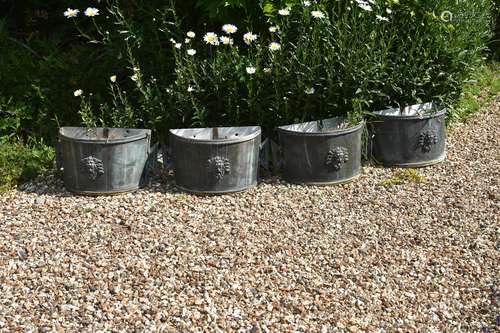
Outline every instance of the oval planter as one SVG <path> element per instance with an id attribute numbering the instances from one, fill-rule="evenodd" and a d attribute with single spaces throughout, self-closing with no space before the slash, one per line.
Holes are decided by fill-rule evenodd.
<path id="1" fill-rule="evenodd" d="M 341 117 L 278 127 L 283 166 L 283 176 L 286 181 L 293 183 L 313 185 L 325 185 L 348 182 L 356 178 L 361 173 L 361 154 L 363 123 L 345 128 L 346 119 Z"/>
<path id="2" fill-rule="evenodd" d="M 156 149 L 151 147 L 151 131 L 144 129 L 98 128 L 89 129 L 78 127 L 61 127 L 59 133 L 59 142 L 65 187 L 70 191 L 82 194 L 97 195 L 119 193 L 135 190 L 147 184 L 148 179 L 156 161 Z"/>
<path id="3" fill-rule="evenodd" d="M 173 159 L 175 179 L 178 187 L 185 191 L 197 193 L 222 193 L 242 191 L 257 184 L 261 130 L 257 125 L 252 127 L 230 127 L 208 128 L 180 129 L 170 130 L 170 143 Z"/>
<path id="4" fill-rule="evenodd" d="M 439 108 L 435 103 L 426 103 L 406 107 L 402 111 L 398 108 L 394 108 L 380 111 L 373 112 L 373 118 L 369 124 L 369 128 L 371 140 L 372 155 L 376 162 L 381 163 L 386 166 L 407 167 L 421 167 L 435 164 L 445 160 L 445 143 L 446 139 L 445 130 L 445 124 L 446 108 Z"/>

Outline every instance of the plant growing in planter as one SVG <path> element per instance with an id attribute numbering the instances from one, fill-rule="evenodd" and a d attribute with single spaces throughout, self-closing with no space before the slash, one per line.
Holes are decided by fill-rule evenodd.
<path id="1" fill-rule="evenodd" d="M 208 32 L 200 38 L 192 31 L 186 32 L 184 44 L 171 39 L 176 62 L 176 80 L 169 88 L 169 104 L 172 108 L 170 117 L 171 123 L 184 124 L 186 119 L 192 119 L 192 125 L 204 127 L 170 130 L 170 140 L 176 183 L 181 189 L 192 192 L 219 193 L 241 191 L 257 184 L 261 130 L 260 126 L 251 126 L 255 122 L 261 122 L 262 110 L 262 87 L 258 83 L 264 74 L 259 64 L 266 50 L 256 42 L 257 36 L 250 32 L 238 33 L 238 26 L 227 24 L 222 27 L 222 35 L 218 36 L 216 32 Z M 234 127 L 219 127 L 224 124 L 230 124 Z"/>
<path id="2" fill-rule="evenodd" d="M 373 112 L 373 116 L 369 123 L 372 156 L 377 161 L 387 166 L 408 167 L 421 167 L 435 164 L 445 160 L 445 143 L 446 139 L 445 126 L 446 109 L 434 103 L 425 103 L 399 108 L 392 108 Z"/>
<path id="3" fill-rule="evenodd" d="M 151 130 L 145 129 L 106 127 L 103 119 L 109 114 L 115 125 L 130 124 L 132 128 L 136 121 L 131 109 L 115 109 L 102 104 L 100 108 L 102 115 L 101 119 L 102 127 L 97 127 L 97 118 L 93 112 L 90 96 L 86 98 L 81 90 L 76 90 L 74 95 L 81 98 L 80 113 L 84 127 L 61 127 L 59 131 L 59 145 L 58 149 L 63 170 L 65 187 L 72 192 L 91 195 L 110 194 L 130 191 L 138 189 L 146 184 L 156 161 L 156 146 L 151 147 Z M 119 98 L 126 106 L 126 101 L 123 96 L 115 91 L 120 89 L 115 82 L 117 77 L 111 76 L 111 88 L 115 97 L 114 103 L 115 107 Z"/>
<path id="4" fill-rule="evenodd" d="M 276 163 L 281 165 L 284 179 L 290 182 L 315 185 L 333 184 L 347 182 L 357 177 L 361 171 L 361 153 L 363 127 L 362 110 L 363 100 L 354 98 L 348 106 L 346 101 L 341 99 L 344 88 L 337 78 L 343 70 L 336 55 L 332 50 L 338 49 L 338 38 L 333 37 L 339 31 L 336 20 L 329 15 L 335 15 L 335 11 L 326 11 L 323 6 L 296 6 L 292 8 L 278 11 L 276 22 L 282 29 L 277 36 L 283 44 L 283 51 L 276 54 L 273 69 L 277 74 L 272 83 L 274 89 L 273 102 L 277 117 L 276 123 L 287 124 L 277 127 L 280 146 L 280 162 Z M 340 24 L 345 24 L 350 17 L 344 16 Z"/>

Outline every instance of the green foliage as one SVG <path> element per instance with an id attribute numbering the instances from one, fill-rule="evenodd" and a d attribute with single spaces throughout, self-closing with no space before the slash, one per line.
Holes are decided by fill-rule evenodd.
<path id="1" fill-rule="evenodd" d="M 303 0 L 227 0 L 168 1 L 160 0 L 103 0 L 97 3 L 77 0 L 69 2 L 28 0 L 0 5 L 5 17 L 0 20 L 0 113 L 0 135 L 16 136 L 26 141 L 31 136 L 55 139 L 58 125 L 97 125 L 153 128 L 160 138 L 172 127 L 259 124 L 271 131 L 278 124 L 348 114 L 352 122 L 369 110 L 434 100 L 450 105 L 455 103 L 472 70 L 482 61 L 486 42 L 491 36 L 493 1 L 420 0 L 416 1 L 379 0 L 368 3 L 373 11 L 364 11 L 356 1 L 310 1 L 311 7 L 305 7 Z M 235 23 L 239 29 L 233 47 L 208 47 L 201 39 L 206 32 L 213 31 L 219 34 L 222 23 Z M 258 43 L 250 48 L 241 39 L 248 30 L 258 35 Z M 61 15 L 67 7 L 78 8 L 81 14 L 72 20 Z M 83 122 L 80 101 L 72 92 L 82 88 L 86 102 Z M 99 7 L 100 15 L 92 18 L 82 15 L 88 5 Z M 270 52 L 268 47 L 271 40 L 282 44 L 280 52 Z M 188 30 L 196 31 L 197 36 L 189 45 L 184 42 Z M 313 9 L 325 13 L 326 19 L 311 18 Z M 278 10 L 289 7 L 291 16 L 280 16 Z M 187 48 L 196 48 L 196 57 L 186 57 Z M 269 33 L 270 25 L 279 25 L 279 33 Z M 256 67 L 256 74 L 247 74 L 246 67 Z M 182 44 L 180 49 L 173 47 L 170 38 Z M 109 78 L 115 75 L 117 80 L 110 83 Z M 378 20 L 377 15 L 389 21 Z"/>
<path id="2" fill-rule="evenodd" d="M 429 181 L 423 176 L 415 169 L 401 169 L 395 171 L 391 177 L 384 180 L 380 182 L 380 186 L 389 186 L 400 185 L 406 183 L 426 184 Z"/>
<path id="3" fill-rule="evenodd" d="M 475 70 L 471 78 L 464 86 L 459 101 L 448 110 L 448 122 L 449 124 L 466 119 L 467 117 L 476 112 L 490 103 L 492 99 L 500 94 L 500 63 L 496 62 L 491 62 L 491 63 L 483 65 Z"/>
<path id="4" fill-rule="evenodd" d="M 24 144 L 16 140 L 5 140 L 5 138 L 0 141 L 0 192 L 5 190 L 18 183 L 27 181 L 41 174 L 45 173 L 53 168 L 54 158 L 54 152 L 53 148 L 46 146 L 43 141 L 35 141 L 31 140 L 28 144 Z"/>

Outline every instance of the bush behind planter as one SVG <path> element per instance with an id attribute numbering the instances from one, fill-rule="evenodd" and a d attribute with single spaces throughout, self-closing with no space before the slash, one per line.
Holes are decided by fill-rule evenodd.
<path id="1" fill-rule="evenodd" d="M 459 2 L 454 0 L 404 2 L 392 1 L 370 3 L 343 1 L 317 1 L 306 7 L 300 2 L 275 2 L 272 8 L 261 2 L 264 11 L 243 22 L 234 22 L 239 31 L 229 36 L 234 39 L 234 47 L 204 45 L 202 38 L 207 31 L 195 31 L 196 37 L 188 43 L 184 42 L 186 32 L 197 28 L 183 25 L 180 17 L 189 13 L 177 13 L 174 8 L 166 5 L 152 9 L 145 3 L 140 16 L 132 13 L 118 1 L 108 2 L 108 10 L 118 28 L 104 36 L 96 29 L 95 41 L 102 42 L 104 47 L 119 49 L 130 64 L 119 79 L 124 82 L 129 105 L 116 106 L 110 113 L 126 108 L 135 110 L 136 126 L 154 128 L 157 134 L 166 134 L 166 129 L 175 127 L 261 125 L 269 132 L 276 126 L 296 121 L 304 121 L 348 114 L 355 109 L 372 110 L 393 106 L 402 106 L 434 100 L 446 104 L 453 103 L 459 95 L 463 83 L 481 59 L 486 42 L 491 35 L 492 5 L 490 0 Z M 270 33 L 266 27 L 260 31 L 253 30 L 253 22 L 262 21 L 262 17 L 279 27 L 279 33 Z M 258 39 L 255 45 L 247 46 L 242 41 L 243 34 L 249 31 L 256 33 Z M 270 53 L 266 46 L 273 41 L 281 44 L 281 50 Z M 312 10 L 320 11 L 325 18 L 313 18 Z M 277 9 L 289 8 L 290 15 L 282 16 Z M 198 53 L 193 56 L 185 55 L 190 47 Z M 149 29 L 140 28 L 138 22 L 148 22 Z M 97 25 L 103 21 L 101 15 L 95 18 Z M 107 21 L 102 24 L 108 29 L 112 23 Z M 247 68 L 255 68 L 255 73 L 250 74 Z M 219 36 L 227 34 L 214 30 Z M 89 18 L 80 17 L 75 20 L 84 20 Z"/>
<path id="2" fill-rule="evenodd" d="M 33 110 L 38 119 L 57 119 L 61 125 L 77 125 L 78 100 L 71 97 L 75 89 L 82 88 L 86 94 L 93 93 L 92 101 L 96 119 L 109 126 L 116 125 L 116 119 L 120 118 L 123 126 L 129 125 L 117 115 L 126 114 L 133 126 L 154 129 L 157 134 L 164 135 L 173 127 L 261 125 L 268 134 L 275 126 L 298 121 L 304 121 L 346 114 L 355 109 L 374 110 L 392 106 L 413 104 L 433 100 L 450 104 L 459 96 L 463 82 L 482 57 L 482 52 L 491 33 L 493 1 L 489 0 L 469 1 L 444 0 L 404 1 L 376 1 L 371 12 L 362 10 L 354 1 L 311 1 L 311 7 L 304 8 L 302 1 L 231 1 L 221 10 L 217 1 L 174 2 L 156 1 L 108 1 L 92 4 L 100 9 L 100 16 L 94 17 L 98 30 L 91 19 L 82 15 L 87 3 L 76 1 L 62 7 L 58 5 L 56 14 L 46 9 L 49 17 L 57 16 L 57 30 L 49 38 L 70 51 L 60 54 L 50 51 L 51 58 L 43 57 L 44 68 L 35 71 L 43 80 L 30 80 L 27 74 L 24 86 L 30 87 L 31 83 L 41 88 L 32 93 L 40 107 Z M 214 55 L 201 39 L 206 32 L 213 31 L 221 35 L 220 22 L 237 24 L 239 30 L 233 37 L 240 51 L 237 57 L 226 53 Z M 175 63 L 175 51 L 186 53 L 185 35 L 188 30 L 196 31 L 197 56 L 203 60 L 195 64 L 193 77 L 188 77 L 189 68 Z M 75 29 L 73 39 L 66 38 L 73 25 L 61 15 L 66 6 L 74 6 L 82 11 L 74 21 L 92 43 L 83 46 L 84 39 Z M 248 31 L 258 34 L 262 52 L 247 52 L 241 36 Z M 282 43 L 281 52 L 275 55 L 272 75 L 264 75 L 263 68 L 271 62 L 266 46 L 272 40 Z M 106 88 L 112 75 L 117 75 L 117 86 L 126 98 L 115 98 Z M 328 17 L 324 20 L 312 20 L 311 10 L 320 10 Z M 279 25 L 282 33 L 273 36 L 267 29 L 272 25 Z M 187 89 L 195 77 L 198 89 L 192 94 L 186 94 Z M 278 10 L 289 6 L 291 15 L 284 17 L 279 15 Z M 250 77 L 245 70 L 251 66 L 256 67 L 256 74 Z M 180 50 L 175 49 L 169 39 L 183 43 Z M 29 51 L 19 45 L 16 52 L 26 51 L 24 59 L 29 59 Z M 137 81 L 131 80 L 135 73 L 134 68 L 140 69 Z M 388 22 L 378 19 L 376 15 L 387 18 Z"/>

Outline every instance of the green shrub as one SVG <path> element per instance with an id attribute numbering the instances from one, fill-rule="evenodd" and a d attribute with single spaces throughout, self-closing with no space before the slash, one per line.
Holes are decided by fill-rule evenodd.
<path id="1" fill-rule="evenodd" d="M 166 128 L 182 126 L 197 126 L 234 125 L 256 123 L 270 130 L 279 124 L 346 114 L 353 111 L 373 110 L 390 106 L 413 104 L 433 100 L 449 105 L 455 103 L 471 71 L 481 63 L 486 42 L 491 37 L 492 9 L 493 3 L 489 0 L 466 2 L 453 0 L 387 1 L 359 1 L 310 1 L 310 6 L 304 6 L 303 1 L 261 1 L 245 12 L 251 16 L 237 24 L 240 31 L 230 36 L 234 41 L 233 47 L 208 45 L 201 40 L 205 33 L 212 31 L 221 36 L 220 27 L 213 31 L 210 24 L 204 29 L 184 25 L 173 6 L 161 6 L 148 12 L 153 13 L 150 18 L 141 17 L 141 22 L 150 22 L 147 30 L 137 24 L 134 17 L 126 17 L 127 10 L 117 1 L 111 2 L 109 9 L 119 30 L 108 35 L 98 34 L 94 41 L 114 45 L 118 42 L 129 63 L 128 76 L 133 77 L 138 74 L 132 68 L 140 69 L 140 76 L 127 95 L 138 119 L 164 133 Z M 243 34 L 250 31 L 258 35 L 257 43 L 249 47 L 242 42 Z M 245 1 L 230 1 L 225 8 L 243 8 Z M 195 30 L 197 37 L 188 43 L 184 41 L 187 30 Z M 267 48 L 272 41 L 280 43 L 282 49 L 271 53 Z M 216 1 L 198 1 L 205 8 L 219 8 Z M 279 25 L 279 33 L 271 33 L 267 30 L 270 25 Z M 279 9 L 289 8 L 290 15 L 279 15 Z M 314 18 L 311 11 L 319 11 L 326 17 Z M 185 55 L 189 48 L 197 50 L 195 56 Z M 255 74 L 247 74 L 246 67 L 255 67 Z M 168 64 L 166 59 L 175 59 L 175 63 Z M 261 12 L 256 15 L 255 8 L 260 8 Z"/>
<path id="2" fill-rule="evenodd" d="M 55 154 L 53 148 L 47 146 L 41 141 L 30 140 L 29 144 L 24 144 L 16 140 L 4 140 L 0 140 L 0 191 L 4 191 L 13 185 L 18 183 L 27 181 L 52 169 L 53 169 L 54 159 Z"/>
<path id="3" fill-rule="evenodd" d="M 81 125 L 78 113 L 80 100 L 72 95 L 79 88 L 91 102 L 92 122 L 106 125 L 150 127 L 163 136 L 171 127 L 253 124 L 257 123 L 270 130 L 277 125 L 289 122 L 345 114 L 354 110 L 372 110 L 392 105 L 416 103 L 433 99 L 449 105 L 456 101 L 472 69 L 481 62 L 486 41 L 491 35 L 493 1 L 421 0 L 381 0 L 365 2 L 373 11 L 364 11 L 359 5 L 363 1 L 310 1 L 311 7 L 305 7 L 302 0 L 273 1 L 219 0 L 176 1 L 146 0 L 131 1 L 109 0 L 95 3 L 101 14 L 91 19 L 82 14 L 89 2 L 77 0 L 67 4 L 52 0 L 46 1 L 29 0 L 0 5 L 6 15 L 0 22 L 0 69 L 1 104 L 10 106 L 1 110 L 3 121 L 0 125 L 2 136 L 9 132 L 25 140 L 31 136 L 55 139 L 57 125 Z M 234 23 L 240 28 L 234 39 L 239 52 L 211 52 L 201 39 L 207 31 L 220 32 L 221 23 Z M 187 59 L 181 59 L 170 39 L 181 42 L 181 52 L 196 46 L 196 63 L 189 64 Z M 258 45 L 249 50 L 242 41 L 242 34 L 250 30 L 258 35 Z M 68 6 L 81 9 L 80 15 L 71 21 L 62 15 Z M 272 56 L 267 47 L 272 40 L 280 42 L 283 48 Z M 197 36 L 190 46 L 183 43 L 188 30 L 196 31 Z M 320 10 L 328 17 L 323 20 L 312 20 L 311 10 Z M 291 16 L 281 17 L 277 10 L 290 7 Z M 280 34 L 271 34 L 267 29 L 272 25 L 280 25 Z M 196 81 L 197 90 L 188 95 L 186 86 L 195 86 L 192 81 Z M 256 67 L 255 75 L 246 74 L 246 67 Z M 114 75 L 118 77 L 111 91 L 109 78 Z M 271 74 L 264 72 L 264 68 L 271 68 Z M 376 18 L 387 17 L 388 23 Z"/>
<path id="4" fill-rule="evenodd" d="M 447 120 L 449 124 L 466 119 L 472 114 L 479 111 L 490 103 L 492 99 L 500 94 L 500 63 L 496 62 L 491 62 L 477 68 L 472 75 L 470 80 L 464 85 L 459 101 L 448 110 L 448 116 Z"/>

